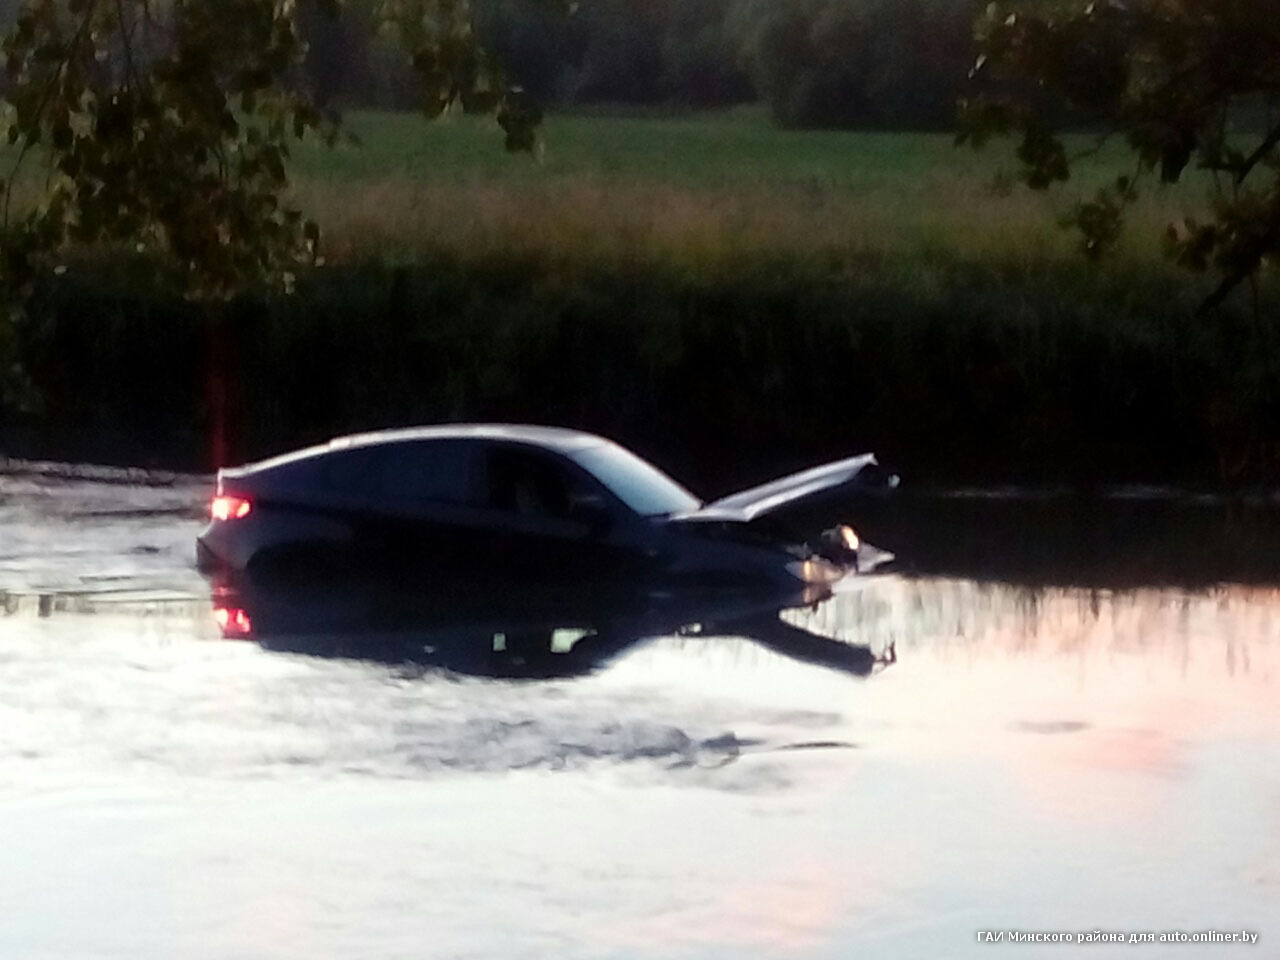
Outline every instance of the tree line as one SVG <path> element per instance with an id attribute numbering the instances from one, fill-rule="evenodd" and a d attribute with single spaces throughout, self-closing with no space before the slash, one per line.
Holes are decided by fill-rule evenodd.
<path id="1" fill-rule="evenodd" d="M 478 36 L 512 78 L 543 104 L 565 106 L 608 104 L 674 108 L 715 108 L 762 100 L 780 126 L 944 129 L 954 122 L 955 105 L 973 62 L 974 0 L 630 0 L 590 0 L 570 9 L 526 0 L 472 0 Z M 412 108 L 418 105 L 419 85 L 401 47 L 381 34 L 368 6 L 349 3 L 345 17 L 333 19 L 311 12 L 302 29 L 309 44 L 305 78 L 320 99 L 349 107 Z"/>

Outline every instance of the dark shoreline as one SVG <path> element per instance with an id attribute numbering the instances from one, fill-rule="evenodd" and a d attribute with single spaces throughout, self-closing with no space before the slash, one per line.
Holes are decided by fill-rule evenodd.
<path id="1" fill-rule="evenodd" d="M 871 450 L 915 487 L 989 489 L 1006 485 L 1097 492 L 1119 485 L 1156 485 L 1209 493 L 1248 491 L 1280 484 L 1280 329 L 1240 312 L 1195 320 L 1193 290 L 1171 288 L 1167 272 L 1093 274 L 1078 265 L 1026 267 L 958 263 L 938 265 L 939 286 L 925 291 L 901 282 L 892 264 L 779 259 L 697 277 L 659 264 L 564 264 L 499 255 L 476 261 L 442 254 L 434 261 L 396 269 L 379 263 L 326 269 L 303 279 L 293 298 L 251 298 L 207 310 L 147 290 L 135 264 L 78 266 L 37 293 L 10 349 L 34 388 L 32 404 L 0 403 L 0 456 L 98 463 L 179 472 L 204 472 L 357 431 L 415 424 L 475 421 L 557 424 L 604 434 L 629 446 L 709 496 L 816 462 Z"/>

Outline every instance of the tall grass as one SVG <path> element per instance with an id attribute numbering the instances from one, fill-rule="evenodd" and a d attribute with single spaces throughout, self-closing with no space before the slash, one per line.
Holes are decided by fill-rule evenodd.
<path id="1" fill-rule="evenodd" d="M 508 253 L 601 263 L 642 259 L 699 269 L 744 257 L 785 255 L 797 259 L 869 254 L 992 263 L 1065 261 L 1077 258 L 1077 237 L 1055 225 L 1068 204 L 1030 194 L 996 196 L 974 181 L 916 194 L 887 188 L 861 195 L 786 185 L 697 187 L 586 178 L 524 184 L 478 182 L 443 184 L 391 178 L 338 186 L 306 181 L 296 189 L 298 201 L 325 225 L 325 252 L 331 261 L 355 262 L 374 257 L 402 263 L 445 250 L 463 256 Z M 1180 208 L 1154 197 L 1137 205 L 1117 259 L 1124 267 L 1163 270 L 1159 249 L 1161 229 Z"/>
<path id="2" fill-rule="evenodd" d="M 328 152 L 305 149 L 299 154 L 295 197 L 327 230 L 329 255 L 336 260 L 413 257 L 446 249 L 464 256 L 505 250 L 557 259 L 654 259 L 701 269 L 717 261 L 783 251 L 795 258 L 877 253 L 968 261 L 1040 261 L 1074 257 L 1076 238 L 1056 226 L 1074 202 L 1114 176 L 1124 159 L 1115 149 L 1082 164 L 1073 183 L 1047 193 L 998 188 L 998 179 L 1016 168 L 1006 148 L 980 153 L 956 147 L 947 135 L 779 132 L 750 111 L 715 118 L 653 119 L 552 118 L 545 132 L 545 155 L 533 158 L 501 155 L 486 125 L 461 118 L 435 128 L 395 114 L 352 117 L 365 145 Z M 1161 228 L 1180 214 L 1202 211 L 1208 183 L 1194 179 L 1177 188 L 1154 188 L 1136 205 L 1119 257 L 1158 266 Z"/>
<path id="3" fill-rule="evenodd" d="M 651 260 L 698 270 L 760 254 L 826 258 L 872 253 L 960 262 L 1040 262 L 1074 259 L 1076 238 L 1056 225 L 1075 202 L 1115 176 L 1126 160 L 1117 146 L 1078 164 L 1073 182 L 1044 194 L 996 184 L 1017 168 L 1007 143 L 979 152 L 955 146 L 950 136 L 938 134 L 779 131 L 754 107 L 724 113 L 673 118 L 562 116 L 549 118 L 536 156 L 505 154 L 493 123 L 457 116 L 430 124 L 410 114 L 356 113 L 346 121 L 360 141 L 332 149 L 304 142 L 294 150 L 292 198 L 326 229 L 326 257 L 331 264 L 379 260 L 406 263 L 427 254 L 491 255 L 501 251 L 556 260 L 607 262 Z M 1194 176 L 1177 188 L 1152 187 L 1134 209 L 1118 258 L 1126 268 L 1159 268 L 1162 227 L 1179 215 L 1203 211 L 1209 182 Z M 20 212 L 36 202 L 47 172 L 41 158 L 33 155 L 15 186 L 15 208 Z M 0 169 L 7 169 L 13 149 L 0 147 Z"/>

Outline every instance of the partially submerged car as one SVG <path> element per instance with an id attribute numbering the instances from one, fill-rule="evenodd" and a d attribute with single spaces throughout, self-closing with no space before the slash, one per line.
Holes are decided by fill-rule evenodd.
<path id="1" fill-rule="evenodd" d="M 343 571 L 428 571 L 434 580 L 464 577 L 567 578 L 573 582 L 620 579 L 696 587 L 766 583 L 829 584 L 858 566 L 861 544 L 851 526 L 836 525 L 809 537 L 786 528 L 785 509 L 835 491 L 896 485 L 869 455 L 833 462 L 707 504 L 642 458 L 599 436 L 558 428 L 500 425 L 454 425 L 387 431 L 350 436 L 243 467 L 219 470 L 209 526 L 199 535 L 197 549 L 201 570 L 234 574 L 254 569 L 319 566 Z"/>

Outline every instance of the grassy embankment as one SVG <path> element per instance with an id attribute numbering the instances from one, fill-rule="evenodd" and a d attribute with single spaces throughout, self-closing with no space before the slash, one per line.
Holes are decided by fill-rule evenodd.
<path id="1" fill-rule="evenodd" d="M 248 456 L 344 430 L 411 421 L 488 417 L 561 422 L 607 431 L 716 488 L 794 462 L 872 446 L 914 476 L 950 480 L 1275 479 L 1280 357 L 1273 333 L 1240 310 L 1208 324 L 1192 316 L 1210 281 L 1178 274 L 1159 257 L 1159 227 L 1178 213 L 1204 204 L 1202 183 L 1152 194 L 1139 205 L 1123 249 L 1101 268 L 1086 265 L 1054 222 L 1072 200 L 1120 169 L 1120 153 L 1091 160 L 1071 186 L 1046 196 L 991 188 L 1008 149 L 956 150 L 944 135 L 777 132 L 760 114 L 744 113 L 679 119 L 551 118 L 540 158 L 506 156 L 491 128 L 459 119 L 428 126 L 414 116 L 352 116 L 363 146 L 299 151 L 295 193 L 326 229 L 326 264 L 288 301 L 238 303 L 225 319 L 235 455 Z M 48 404 L 32 436 L 76 438 L 85 454 L 184 463 L 200 458 L 208 420 L 205 334 L 181 304 L 141 295 L 126 274 L 79 266 L 45 294 L 22 349 Z"/>

